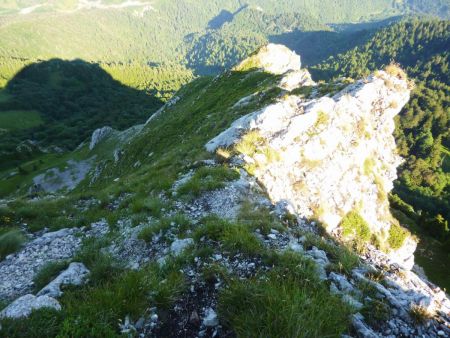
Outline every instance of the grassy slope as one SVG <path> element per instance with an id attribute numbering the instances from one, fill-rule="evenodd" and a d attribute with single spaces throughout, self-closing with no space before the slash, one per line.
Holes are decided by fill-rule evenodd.
<path id="1" fill-rule="evenodd" d="M 180 269 L 194 263 L 192 258 L 201 256 L 206 262 L 214 250 L 229 255 L 243 255 L 250 259 L 260 259 L 271 268 L 270 278 L 263 282 L 257 278 L 250 278 L 245 286 L 234 273 L 225 273 L 224 282 L 231 287 L 219 295 L 221 321 L 228 327 L 243 335 L 275 336 L 280 331 L 285 337 L 296 336 L 302 331 L 304 336 L 337 336 L 348 331 L 350 309 L 335 296 L 330 295 L 327 285 L 319 282 L 313 264 L 300 255 L 292 253 L 279 254 L 263 247 L 253 233 L 256 228 L 282 228 L 281 224 L 267 211 L 251 215 L 248 210 L 241 223 L 230 223 L 212 218 L 201 221 L 190 235 L 197 240 L 194 248 L 179 259 L 161 268 L 154 263 L 138 272 L 125 269 L 102 253 L 101 247 L 107 246 L 113 237 L 121 234 L 114 231 L 118 217 L 133 220 L 137 213 L 162 218 L 161 207 L 171 211 L 172 194 L 168 191 L 179 174 L 188 170 L 196 160 L 212 157 L 203 148 L 206 142 L 226 128 L 237 118 L 273 101 L 281 91 L 270 89 L 279 77 L 261 72 L 246 71 L 242 72 L 228 72 L 218 77 L 198 79 L 181 90 L 178 94 L 181 98 L 178 103 L 166 108 L 165 112 L 148 124 L 139 135 L 123 146 L 123 159 L 116 165 L 111 158 L 115 145 L 105 142 L 95 151 L 101 160 L 106 160 L 106 167 L 99 182 L 93 187 L 86 182 L 75 192 L 59 199 L 36 201 L 20 200 L 10 203 L 10 210 L 0 209 L 0 222 L 5 215 L 13 221 L 26 222 L 31 230 L 38 230 L 45 226 L 55 229 L 59 227 L 85 225 L 104 217 L 109 221 L 113 234 L 101 242 L 88 242 L 75 260 L 84 262 L 93 272 L 90 283 L 85 287 L 67 290 L 61 299 L 63 310 L 60 314 L 38 310 L 27 320 L 2 320 L 2 326 L 8 337 L 14 337 L 34 333 L 41 337 L 65 336 L 114 337 L 118 335 L 117 323 L 127 315 L 136 321 L 150 304 L 158 307 L 158 312 L 167 313 L 175 301 L 183 297 L 187 282 Z M 264 92 L 245 108 L 232 109 L 233 105 L 240 99 L 258 91 Z M 99 199 L 99 204 L 94 203 L 89 210 L 80 212 L 75 205 L 93 197 Z M 276 315 L 282 321 L 273 321 L 273 309 L 268 305 L 275 302 L 281 309 L 285 307 L 290 310 Z M 124 192 L 131 194 L 114 210 L 108 208 L 109 203 L 122 196 Z M 193 226 L 176 216 L 176 224 L 185 224 L 176 236 L 181 237 Z M 202 276 L 207 282 L 223 269 L 220 265 L 217 272 L 212 264 L 209 273 L 206 269 Z M 173 223 L 172 219 L 161 219 L 153 225 L 162 230 Z M 247 319 L 248 307 L 242 307 L 242 298 L 252 306 L 251 311 L 258 315 Z M 330 255 L 336 269 L 342 268 L 335 259 L 342 256 L 334 250 Z M 163 321 L 161 337 L 171 333 L 170 322 L 166 327 Z M 154 203 L 162 192 L 169 201 Z M 85 148 L 80 151 L 80 156 L 92 156 Z M 242 326 L 242 318 L 246 318 L 249 326 Z M 142 164 L 138 170 L 134 165 L 138 160 Z M 353 258 L 350 268 L 354 267 L 358 260 Z M 319 238 L 313 245 L 321 247 Z M 262 321 L 268 322 L 265 326 L 258 325 Z M 153 196 L 151 205 L 146 203 Z M 260 275 L 267 275 L 263 268 Z M 73 215 L 70 221 L 65 215 Z M 170 241 L 172 237 L 168 236 L 164 241 Z M 306 306 L 309 312 L 303 312 Z M 296 321 L 290 320 L 295 315 Z"/>

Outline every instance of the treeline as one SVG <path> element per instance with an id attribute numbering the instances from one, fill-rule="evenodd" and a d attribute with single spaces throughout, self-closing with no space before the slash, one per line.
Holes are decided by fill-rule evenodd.
<path id="1" fill-rule="evenodd" d="M 394 61 L 404 67 L 409 75 L 415 82 L 415 88 L 412 93 L 411 99 L 397 118 L 397 127 L 395 133 L 399 153 L 407 160 L 400 168 L 398 181 L 395 186 L 395 192 L 405 201 L 421 212 L 421 224 L 426 226 L 428 232 L 441 239 L 449 237 L 448 222 L 450 218 L 450 174 L 448 167 L 444 165 L 450 144 L 450 73 L 449 69 L 450 59 L 450 22 L 433 20 L 425 21 L 415 20 L 396 24 L 381 30 L 365 44 L 338 56 L 330 58 L 324 62 L 312 68 L 312 73 L 316 78 L 327 79 L 344 76 L 359 78 Z"/>

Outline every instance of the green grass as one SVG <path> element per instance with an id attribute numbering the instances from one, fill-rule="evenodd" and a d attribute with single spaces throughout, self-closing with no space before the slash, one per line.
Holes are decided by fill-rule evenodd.
<path id="1" fill-rule="evenodd" d="M 342 228 L 342 233 L 344 237 L 354 241 L 358 243 L 363 243 L 369 241 L 371 236 L 370 228 L 368 224 L 364 219 L 359 213 L 355 211 L 351 211 L 345 215 L 340 224 Z"/>
<path id="2" fill-rule="evenodd" d="M 202 167 L 197 170 L 189 181 L 180 186 L 177 190 L 178 194 L 182 196 L 185 195 L 191 195 L 196 197 L 200 196 L 204 192 L 224 188 L 226 182 L 238 179 L 240 176 L 238 171 L 229 168 L 225 166 L 220 166 L 218 167 Z"/>
<path id="3" fill-rule="evenodd" d="M 212 216 L 204 219 L 199 227 L 194 231 L 194 239 L 198 242 L 204 237 L 220 244 L 225 253 L 233 254 L 242 253 L 248 256 L 253 256 L 262 255 L 265 251 L 263 245 L 251 231 L 250 227 L 246 225 L 233 223 Z"/>
<path id="4" fill-rule="evenodd" d="M 391 224 L 389 231 L 388 243 L 391 248 L 395 250 L 401 248 L 409 234 L 409 232 L 404 228 L 399 225 L 395 224 Z"/>
<path id="5" fill-rule="evenodd" d="M 164 240 L 170 240 L 166 236 L 170 230 L 173 235 L 175 235 L 179 238 L 184 237 L 185 232 L 190 229 L 192 225 L 190 221 L 187 217 L 182 214 L 177 214 L 170 217 L 166 217 L 161 219 L 157 222 L 153 224 L 142 229 L 138 236 L 138 238 L 150 243 L 155 235 L 161 234 Z"/>
<path id="6" fill-rule="evenodd" d="M 25 241 L 25 237 L 22 232 L 18 229 L 12 228 L 13 229 L 2 230 L 0 227 L 0 261 L 10 254 L 14 253 L 20 249 Z"/>
<path id="7" fill-rule="evenodd" d="M 357 267 L 360 263 L 359 257 L 352 250 L 348 248 L 344 245 L 338 245 L 325 239 L 311 233 L 306 233 L 306 241 L 303 243 L 306 248 L 314 246 L 320 249 L 325 251 L 330 258 L 331 264 L 331 269 L 348 275 L 351 275 L 352 270 Z"/>
<path id="8" fill-rule="evenodd" d="M 50 262 L 45 264 L 38 272 L 33 279 L 35 292 L 39 291 L 59 275 L 59 273 L 68 267 L 69 263 L 68 261 L 56 261 Z"/>
<path id="9" fill-rule="evenodd" d="M 275 229 L 282 232 L 286 230 L 282 224 L 276 217 L 268 208 L 262 207 L 256 207 L 248 201 L 243 201 L 237 218 L 240 223 L 247 225 L 253 230 L 259 229 L 264 236 L 270 233 L 271 229 Z"/>
<path id="10" fill-rule="evenodd" d="M 28 129 L 39 125 L 43 123 L 40 113 L 36 111 L 11 110 L 12 111 L 0 111 L 0 125 L 2 129 L 7 129 L 8 131 L 15 130 L 19 130 Z"/>
<path id="11" fill-rule="evenodd" d="M 318 281 L 312 262 L 303 258 L 297 254 L 288 252 L 279 256 L 273 268 L 268 272 L 247 280 L 234 279 L 230 284 L 219 296 L 219 314 L 223 323 L 233 329 L 238 337 L 337 337 L 348 331 L 350 310 L 337 296 L 331 295 L 326 285 Z"/>

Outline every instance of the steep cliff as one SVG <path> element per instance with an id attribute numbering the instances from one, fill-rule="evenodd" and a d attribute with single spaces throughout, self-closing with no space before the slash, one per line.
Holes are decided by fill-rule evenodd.
<path id="1" fill-rule="evenodd" d="M 403 71 L 392 64 L 387 69 L 351 84 L 342 82 L 332 85 L 327 89 L 338 92 L 319 97 L 320 88 L 310 82 L 299 81 L 295 87 L 299 91 L 306 88 L 311 94 L 306 99 L 304 95 L 286 94 L 275 103 L 238 119 L 229 128 L 207 143 L 206 149 L 213 152 L 220 148 L 230 148 L 248 171 L 258 179 L 273 203 L 283 205 L 290 212 L 304 219 L 313 219 L 320 222 L 330 234 L 357 242 L 360 246 L 370 242 L 390 253 L 391 260 L 411 270 L 414 263 L 415 240 L 401 229 L 389 210 L 388 194 L 396 177 L 396 170 L 402 159 L 397 155 L 395 141 L 392 135 L 395 127 L 394 118 L 409 99 L 410 86 Z M 307 74 L 306 70 L 300 70 L 300 57 L 296 59 L 281 46 L 271 45 L 245 62 L 269 72 L 284 72 L 290 77 L 293 72 Z M 279 60 L 282 70 L 273 66 L 273 60 Z M 303 74 L 302 78 L 311 78 Z"/>

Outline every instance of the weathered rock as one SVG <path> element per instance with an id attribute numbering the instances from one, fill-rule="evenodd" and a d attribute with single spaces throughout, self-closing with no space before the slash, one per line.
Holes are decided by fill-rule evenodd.
<path id="1" fill-rule="evenodd" d="M 182 252 L 190 246 L 194 244 L 194 240 L 191 238 L 186 238 L 184 239 L 177 239 L 173 242 L 172 243 L 170 249 L 171 253 L 175 256 L 179 256 Z"/>
<path id="2" fill-rule="evenodd" d="M 268 45 L 261 47 L 258 52 L 242 62 L 237 68 L 237 70 L 251 68 L 259 68 L 264 71 L 274 74 L 282 74 L 292 70 L 300 70 L 301 65 L 300 56 L 283 45 L 273 44 L 268 44 Z"/>
<path id="3" fill-rule="evenodd" d="M 221 147 L 229 147 L 239 142 L 246 133 L 253 131 L 262 139 L 262 145 L 252 154 L 241 156 L 247 164 L 254 167 L 254 174 L 265 189 L 274 204 L 283 202 L 298 215 L 305 218 L 317 217 L 326 227 L 328 233 L 339 234 L 339 224 L 344 214 L 356 209 L 368 223 L 372 232 L 384 240 L 392 224 L 387 193 L 392 189 L 397 167 L 403 161 L 397 154 L 393 132 L 395 127 L 394 118 L 410 98 L 410 89 L 405 79 L 381 71 L 376 74 L 350 85 L 333 96 L 309 100 L 293 95 L 285 97 L 278 102 L 236 120 L 229 128 L 207 143 L 205 147 L 209 152 Z M 411 268 L 413 264 L 413 255 L 416 245 L 415 241 L 409 236 L 402 248 L 392 253 L 392 260 L 406 268 Z"/>
<path id="4" fill-rule="evenodd" d="M 316 84 L 312 79 L 310 73 L 306 70 L 302 69 L 300 70 L 296 70 L 288 71 L 284 76 L 280 82 L 279 86 L 283 89 L 290 91 L 302 86 L 315 86 Z"/>
<path id="5" fill-rule="evenodd" d="M 218 325 L 219 323 L 218 317 L 216 312 L 211 308 L 207 308 L 205 311 L 205 315 L 203 319 L 203 325 L 207 327 L 213 327 Z"/>
<path id="6" fill-rule="evenodd" d="M 61 286 L 66 285 L 81 285 L 85 283 L 90 272 L 85 266 L 84 264 L 74 262 L 69 265 L 69 267 L 65 270 L 55 279 L 37 293 L 37 296 L 44 296 L 44 295 L 55 298 L 62 296 Z"/>
<path id="7" fill-rule="evenodd" d="M 0 318 L 11 318 L 15 319 L 29 316 L 33 310 L 36 310 L 44 308 L 52 308 L 56 310 L 61 310 L 61 306 L 57 300 L 51 297 L 47 296 L 41 296 L 37 297 L 31 294 L 27 294 L 17 299 L 0 312 Z"/>
<path id="8" fill-rule="evenodd" d="M 110 135 L 110 134 L 115 130 L 108 126 L 106 126 L 95 130 L 92 135 L 89 147 L 90 150 L 93 150 L 95 146 L 99 143 L 104 139 Z"/>

